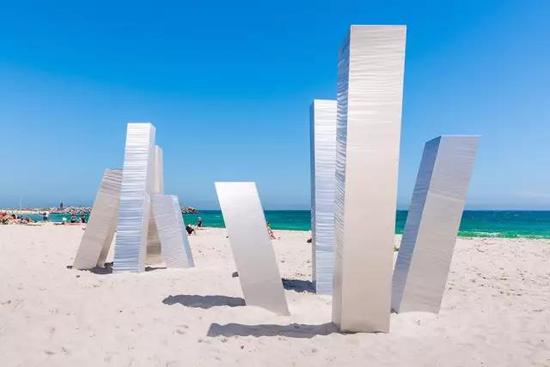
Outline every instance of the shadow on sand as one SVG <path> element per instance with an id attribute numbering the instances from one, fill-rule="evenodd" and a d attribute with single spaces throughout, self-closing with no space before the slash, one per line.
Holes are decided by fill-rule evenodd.
<path id="1" fill-rule="evenodd" d="M 267 336 L 283 336 L 293 338 L 311 338 L 315 336 L 325 336 L 334 333 L 338 333 L 336 325 L 332 323 L 327 323 L 318 325 L 298 324 L 295 323 L 287 325 L 264 324 L 254 325 L 249 325 L 233 323 L 222 325 L 216 323 L 212 323 L 208 331 L 207 336 L 212 337 L 223 336 L 227 337 L 238 336 L 252 336 L 256 337 Z"/>
<path id="2" fill-rule="evenodd" d="M 315 289 L 312 282 L 310 281 L 295 279 L 288 279 L 282 278 L 283 286 L 286 290 L 295 290 L 293 291 L 300 292 L 315 293 Z"/>
<path id="3" fill-rule="evenodd" d="M 95 274 L 106 275 L 104 274 L 109 274 L 113 273 L 113 262 L 109 262 L 104 264 L 104 267 L 101 267 L 97 266 L 93 268 L 89 269 L 82 269 L 82 271 L 88 271 Z M 146 266 L 145 269 L 146 272 L 159 270 L 167 268 L 164 266 Z M 69 269 L 73 269 L 73 265 L 67 265 L 66 268 Z"/>
<path id="4" fill-rule="evenodd" d="M 232 297 L 216 295 L 209 295 L 205 296 L 199 295 L 176 295 L 174 296 L 170 295 L 162 301 L 164 304 L 169 305 L 180 304 L 187 307 L 207 309 L 214 307 L 225 306 L 234 307 L 245 306 L 245 299 L 237 297 Z"/>

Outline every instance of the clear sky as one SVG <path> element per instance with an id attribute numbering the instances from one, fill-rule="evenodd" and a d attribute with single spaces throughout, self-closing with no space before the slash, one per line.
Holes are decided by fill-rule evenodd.
<path id="1" fill-rule="evenodd" d="M 408 206 L 424 142 L 441 134 L 481 134 L 482 140 L 467 205 L 471 208 L 550 208 L 550 1 L 463 0 L 459 1 L 277 1 L 186 1 L 163 2 L 109 1 L 3 2 L 0 17 L 0 207 L 18 206 L 20 197 L 24 206 L 56 206 L 61 199 L 67 204 L 91 204 L 104 169 L 122 166 L 126 122 L 151 121 L 157 126 L 157 142 L 164 148 L 166 192 L 177 194 L 183 204 L 205 208 L 217 208 L 214 180 L 256 180 L 264 206 L 269 209 L 309 209 L 309 106 L 313 98 L 335 98 L 338 50 L 350 24 L 406 24 L 408 28 L 398 205 L 403 209 Z"/>

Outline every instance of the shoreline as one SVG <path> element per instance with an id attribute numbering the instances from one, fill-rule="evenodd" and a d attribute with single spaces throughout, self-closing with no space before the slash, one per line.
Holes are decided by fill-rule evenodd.
<path id="1" fill-rule="evenodd" d="M 464 231 L 466 232 L 459 232 L 456 238 L 465 239 L 508 239 L 512 240 L 515 239 L 538 240 L 550 240 L 550 236 L 536 235 L 505 235 L 497 233 L 492 233 L 478 232 L 478 234 L 473 234 L 470 232 Z M 0 226 L 23 226 L 38 227 L 44 225 L 52 225 L 61 226 L 61 222 L 51 221 L 46 222 L 38 221 L 30 224 L 0 224 Z M 311 232 L 311 229 L 279 228 L 272 226 L 272 230 L 277 232 L 282 231 L 295 232 L 302 233 Z M 204 225 L 200 228 L 204 229 L 225 229 L 225 227 Z M 81 223 L 67 223 L 64 225 L 73 227 L 79 225 L 84 225 Z M 395 236 L 400 238 L 403 232 L 395 232 Z M 192 223 L 191 226 L 195 227 Z"/>

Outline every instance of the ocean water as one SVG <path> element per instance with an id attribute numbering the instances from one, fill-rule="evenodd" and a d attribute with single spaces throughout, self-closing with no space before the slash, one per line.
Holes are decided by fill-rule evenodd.
<path id="1" fill-rule="evenodd" d="M 459 236 L 472 237 L 499 237 L 512 238 L 519 237 L 542 238 L 550 238 L 550 211 L 464 211 L 459 231 Z M 310 212 L 303 210 L 277 210 L 277 211 L 265 211 L 266 219 L 273 229 L 296 230 L 306 231 L 311 229 Z M 197 214 L 184 214 L 186 224 L 196 224 L 199 216 L 203 221 L 203 225 L 209 227 L 224 227 L 222 212 L 215 210 L 204 210 Z M 396 233 L 402 233 L 405 224 L 407 211 L 398 211 L 396 217 Z M 63 215 L 52 214 L 49 221 L 61 221 Z M 32 216 L 36 220 L 41 220 L 40 216 Z M 65 215 L 68 220 L 70 216 Z"/>

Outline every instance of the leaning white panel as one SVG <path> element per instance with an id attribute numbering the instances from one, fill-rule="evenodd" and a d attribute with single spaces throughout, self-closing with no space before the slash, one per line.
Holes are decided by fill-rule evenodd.
<path id="1" fill-rule="evenodd" d="M 335 236 L 334 229 L 335 174 L 336 154 L 336 126 L 337 104 L 336 100 L 315 100 L 311 106 L 310 115 L 311 136 L 310 140 L 311 146 L 311 214 L 312 236 L 312 278 L 317 294 L 332 294 L 334 263 Z"/>
<path id="2" fill-rule="evenodd" d="M 335 220 L 336 244 L 332 315 L 333 322 L 343 331 L 385 332 L 389 331 L 392 270 L 396 207 L 398 162 L 399 155 L 406 31 L 406 26 L 352 26 L 347 39 L 339 54 L 337 94 L 337 143 Z"/>
<path id="3" fill-rule="evenodd" d="M 274 312 L 285 315 L 289 314 L 287 303 L 274 251 L 268 233 L 264 215 L 256 187 L 255 182 L 217 182 L 215 185 L 226 228 L 228 234 L 244 297 L 247 304 L 262 307 Z"/>
<path id="4" fill-rule="evenodd" d="M 76 256 L 72 266 L 77 269 L 89 269 L 99 266 L 103 266 L 111 244 L 115 231 L 119 207 L 120 188 L 121 184 L 122 174 L 122 170 L 116 170 L 106 169 L 96 196 L 92 210 Z"/>
<path id="5" fill-rule="evenodd" d="M 115 253 L 113 269 L 116 272 L 128 271 L 139 272 L 144 270 L 150 212 L 151 212 L 150 197 L 153 181 L 152 175 L 155 128 L 151 123 L 128 123 L 121 191 L 119 216 L 115 246 Z"/>
<path id="6" fill-rule="evenodd" d="M 150 215 L 147 244 L 147 249 L 146 264 L 154 264 L 162 261 L 161 250 L 161 245 L 155 220 L 153 215 Z M 151 195 L 162 194 L 164 190 L 163 163 L 163 150 L 157 145 L 155 145 L 153 156 L 152 177 Z"/>
<path id="7" fill-rule="evenodd" d="M 177 197 L 173 195 L 154 194 L 152 198 L 153 214 L 161 244 L 162 257 L 167 267 L 172 268 L 186 268 L 194 266 L 191 250 L 180 206 Z"/>
<path id="8" fill-rule="evenodd" d="M 427 142 L 425 146 L 409 211 L 393 276 L 392 307 L 396 312 L 416 311 L 439 312 L 453 253 L 466 195 L 474 164 L 479 138 L 475 136 L 442 136 Z"/>

